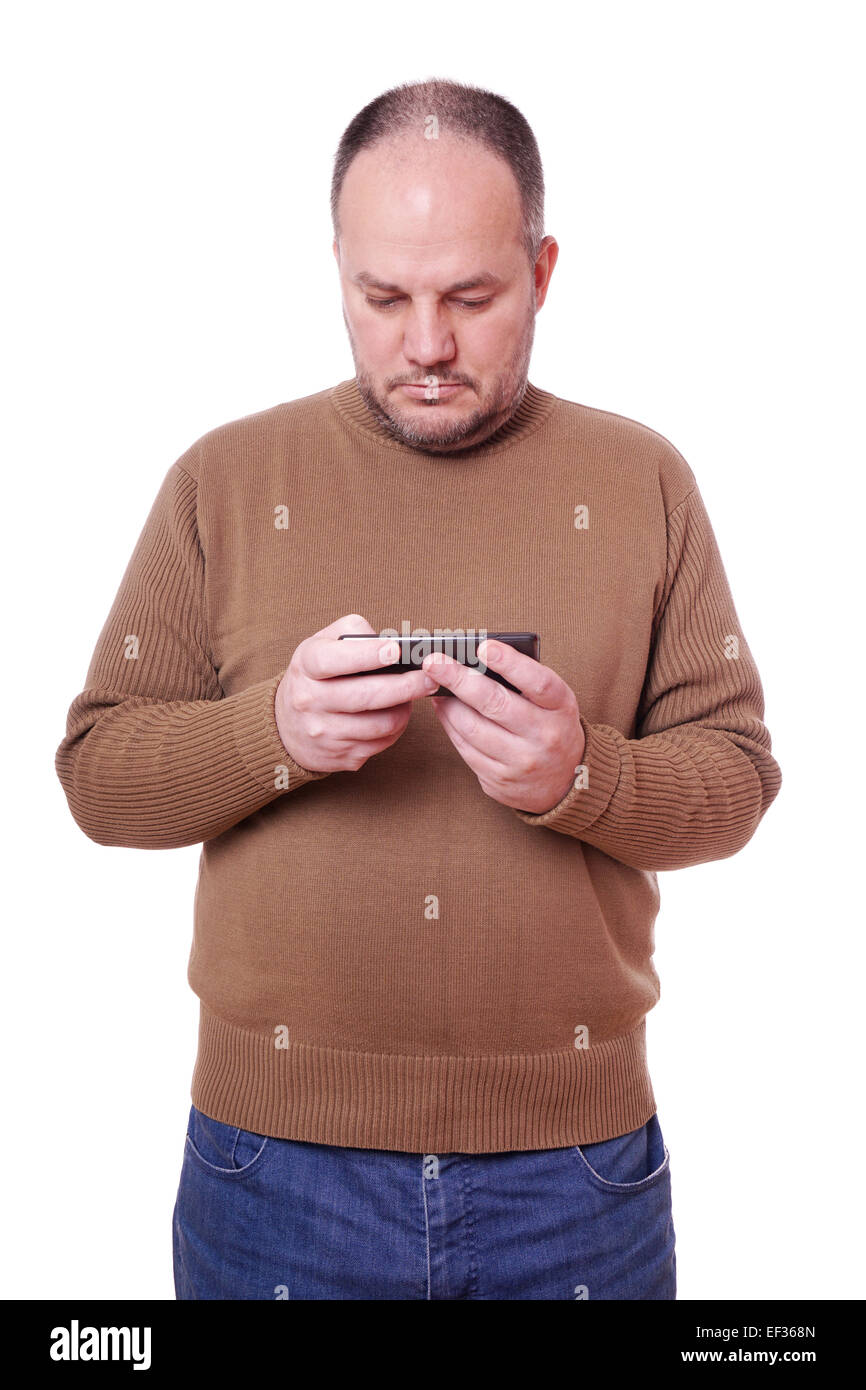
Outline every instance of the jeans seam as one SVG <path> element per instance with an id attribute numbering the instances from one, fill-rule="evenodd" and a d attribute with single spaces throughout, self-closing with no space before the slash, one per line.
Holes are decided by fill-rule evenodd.
<path id="1" fill-rule="evenodd" d="M 263 1143 L 257 1153 L 247 1164 L 240 1168 L 234 1167 L 224 1167 L 211 1163 L 198 1149 L 188 1133 L 185 1140 L 195 1157 L 203 1167 L 207 1171 L 220 1176 L 237 1178 L 245 1175 L 254 1167 L 259 1166 L 261 1158 L 268 1144 L 268 1137 L 264 1137 Z"/>
<path id="2" fill-rule="evenodd" d="M 663 1141 L 664 1155 L 659 1166 L 650 1174 L 635 1182 L 621 1183 L 605 1178 L 595 1170 L 584 1155 L 580 1146 L 574 1146 L 574 1150 L 578 1155 L 589 1172 L 604 1189 L 621 1193 L 640 1190 L 648 1186 L 661 1177 L 669 1165 L 670 1155 L 667 1145 Z"/>
<path id="3" fill-rule="evenodd" d="M 471 1167 L 466 1164 L 462 1176 L 462 1183 L 464 1202 L 464 1223 L 467 1233 L 465 1243 L 468 1253 L 469 1275 L 469 1297 L 478 1294 L 479 1280 L 479 1266 L 477 1242 L 477 1226 L 474 1207 L 472 1201 L 473 1185 L 471 1175 Z"/>
<path id="4" fill-rule="evenodd" d="M 421 1173 L 422 1193 L 425 1228 L 427 1283 L 426 1300 L 432 1300 L 431 1255 L 430 1244 L 429 1214 L 427 1196 L 427 1180 L 424 1174 L 425 1155 L 421 1155 Z"/>

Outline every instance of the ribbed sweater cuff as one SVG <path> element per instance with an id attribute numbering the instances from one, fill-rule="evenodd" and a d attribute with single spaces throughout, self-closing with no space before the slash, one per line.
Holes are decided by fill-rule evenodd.
<path id="1" fill-rule="evenodd" d="M 582 763 L 586 771 L 582 779 L 576 778 L 566 795 L 553 807 L 543 814 L 532 814 L 515 808 L 519 818 L 528 824 L 545 826 L 569 835 L 577 836 L 595 822 L 608 806 L 616 790 L 621 770 L 621 760 L 616 731 L 609 726 L 598 724 L 588 724 L 581 715 L 580 722 L 586 740 Z"/>
<path id="2" fill-rule="evenodd" d="M 256 783 L 273 791 L 279 778 L 287 776 L 288 785 L 284 790 L 292 790 L 307 782 L 324 778 L 331 774 L 326 771 L 314 771 L 303 768 L 290 756 L 280 737 L 276 723 L 275 698 L 283 673 L 250 687 L 236 697 L 233 726 L 235 741 L 242 760 Z"/>

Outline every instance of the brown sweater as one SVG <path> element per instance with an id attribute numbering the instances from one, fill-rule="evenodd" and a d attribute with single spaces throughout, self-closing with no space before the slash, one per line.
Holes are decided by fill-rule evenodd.
<path id="1" fill-rule="evenodd" d="M 168 470 L 125 572 L 55 759 L 74 820 L 97 844 L 157 849 L 202 843 L 188 980 L 202 1003 L 192 1101 L 211 1117 L 265 1134 L 345 1146 L 443 1153 L 562 1147 L 609 1138 L 643 1124 L 656 1109 L 645 1051 L 645 1016 L 660 996 L 652 958 L 659 897 L 656 873 L 734 855 L 749 840 L 782 783 L 765 724 L 761 681 L 738 620 L 711 525 L 690 467 L 666 438 L 632 419 L 558 398 L 530 384 L 514 417 L 480 448 L 454 458 L 400 444 L 370 415 L 353 381 L 229 422 L 202 435 Z M 357 612 L 376 629 L 537 631 L 541 656 L 576 692 L 586 739 L 585 772 L 555 808 L 534 816 L 487 797 L 422 698 L 402 737 L 356 772 L 310 773 L 289 758 L 275 727 L 274 693 L 298 643 L 342 615 Z"/>

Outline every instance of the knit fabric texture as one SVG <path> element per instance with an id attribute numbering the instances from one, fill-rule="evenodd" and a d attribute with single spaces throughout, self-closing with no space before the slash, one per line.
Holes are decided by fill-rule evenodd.
<path id="1" fill-rule="evenodd" d="M 188 980 L 200 1001 L 200 1029 L 191 1100 L 210 1117 L 263 1134 L 343 1146 L 437 1153 L 552 1148 L 604 1140 L 642 1125 L 656 1110 L 646 1057 L 645 1018 L 660 996 L 653 956 L 659 873 L 732 856 L 748 842 L 782 784 L 765 723 L 762 684 L 733 602 L 715 537 L 692 470 L 669 440 L 636 420 L 558 397 L 529 383 L 513 417 L 479 447 L 451 456 L 409 447 L 377 422 L 351 379 L 205 432 L 168 468 L 129 561 L 56 753 L 56 768 L 75 822 L 97 844 L 161 849 L 201 843 Z M 447 737 L 427 699 L 416 700 L 405 734 L 357 771 L 311 772 L 291 759 L 275 726 L 275 691 L 298 643 L 349 612 L 363 615 L 376 631 L 532 631 L 540 636 L 540 658 L 575 691 L 587 747 L 568 794 L 543 815 L 494 802 Z"/>

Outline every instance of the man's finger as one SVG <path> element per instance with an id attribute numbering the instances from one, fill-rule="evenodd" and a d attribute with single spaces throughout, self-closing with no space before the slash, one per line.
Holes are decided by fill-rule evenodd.
<path id="1" fill-rule="evenodd" d="M 527 706 L 520 695 L 510 691 L 474 667 L 466 666 L 441 653 L 425 656 L 421 668 L 461 700 L 482 715 L 514 733 L 524 733 L 526 729 Z"/>
<path id="2" fill-rule="evenodd" d="M 555 671 L 524 653 L 516 650 L 507 644 L 491 639 L 486 639 L 479 644 L 478 655 L 485 665 L 518 687 L 522 696 L 541 708 L 556 709 L 564 703 L 570 690 L 567 684 Z"/>
<path id="3" fill-rule="evenodd" d="M 336 633 L 327 637 L 317 637 L 311 640 L 304 654 L 303 666 L 305 673 L 314 679 L 326 679 L 361 671 L 375 672 L 399 660 L 399 645 L 391 639 L 375 637 L 374 630 L 370 629 L 370 636 L 363 635 L 363 640 L 340 640 L 342 634 Z M 354 631 L 349 623 L 343 628 L 346 633 Z"/>
<path id="4" fill-rule="evenodd" d="M 527 733 L 527 701 L 533 706 L 548 709 L 558 708 L 565 701 L 569 688 L 555 672 L 503 643 L 486 642 L 479 645 L 479 655 L 484 665 L 495 671 L 520 689 L 520 694 L 509 690 L 474 667 L 465 665 L 441 654 L 431 654 L 424 658 L 423 668 L 460 699 L 486 717 L 515 733 Z"/>
<path id="5" fill-rule="evenodd" d="M 321 708 L 336 712 L 351 713 L 367 710 L 390 708 L 423 697 L 430 696 L 436 684 L 428 684 L 425 671 L 415 670 L 407 673 L 376 674 L 349 676 L 341 680 L 339 676 L 321 680 L 316 689 L 316 698 Z"/>

